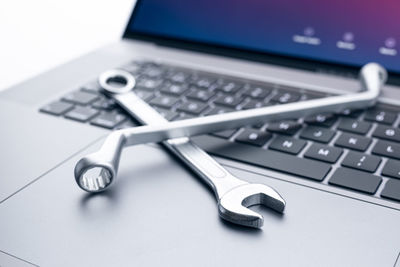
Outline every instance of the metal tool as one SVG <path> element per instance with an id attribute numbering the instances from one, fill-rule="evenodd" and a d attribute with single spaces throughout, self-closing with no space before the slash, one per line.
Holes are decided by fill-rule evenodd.
<path id="1" fill-rule="evenodd" d="M 218 202 L 218 207 L 219 215 L 224 219 L 234 223 L 251 227 L 261 227 L 263 224 L 263 217 L 259 214 L 247 208 L 253 205 L 263 205 L 279 212 L 283 212 L 285 205 L 285 201 L 275 190 L 268 186 L 261 184 L 250 184 L 235 177 L 231 174 L 210 156 L 195 144 L 191 142 L 189 138 L 185 137 L 175 139 L 171 139 L 163 142 L 164 146 L 176 155 L 208 184 L 213 189 Z M 135 105 L 130 105 L 130 102 L 126 102 L 126 94 L 115 94 L 115 92 L 115 88 L 111 88 L 114 93 L 111 95 L 119 104 L 124 109 L 143 124 L 152 125 L 165 124 L 169 122 L 166 119 L 149 105 L 131 92 L 128 101 L 134 100 Z M 99 184 L 93 183 L 94 188 L 98 188 Z M 115 72 L 107 75 L 115 75 Z M 104 88 L 108 89 L 107 84 Z"/>
<path id="2" fill-rule="evenodd" d="M 136 127 L 115 131 L 110 134 L 99 151 L 86 156 L 77 163 L 74 174 L 76 181 L 81 188 L 89 192 L 98 192 L 104 190 L 112 184 L 117 173 L 120 156 L 123 147 L 152 142 L 159 142 L 169 139 L 191 136 L 237 128 L 248 125 L 253 125 L 268 121 L 299 117 L 324 112 L 341 112 L 346 109 L 359 109 L 374 105 L 379 95 L 380 90 L 387 78 L 387 73 L 383 67 L 375 63 L 369 63 L 362 68 L 360 72 L 361 92 L 329 97 L 325 98 L 255 109 L 234 112 L 223 114 L 165 123 L 157 125 Z M 143 102 L 131 91 L 133 87 L 129 80 L 134 80 L 133 76 L 127 72 L 120 70 L 112 70 L 102 74 L 99 80 L 101 86 L 107 91 L 111 93 L 114 99 L 124 107 L 133 107 Z M 125 80 L 126 84 L 118 88 L 123 93 L 115 93 L 119 90 L 108 82 L 116 79 Z"/>

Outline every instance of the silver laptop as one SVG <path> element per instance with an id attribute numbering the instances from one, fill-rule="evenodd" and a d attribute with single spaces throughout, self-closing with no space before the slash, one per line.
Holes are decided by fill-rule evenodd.
<path id="1" fill-rule="evenodd" d="M 176 1 L 138 0 L 123 37 L 119 42 L 95 51 L 0 93 L 1 138 L 0 143 L 0 266 L 389 266 L 400 266 L 400 59 L 399 4 L 395 1 L 359 3 L 353 0 L 344 2 L 308 1 Z M 138 123 L 102 93 L 97 82 L 98 74 L 112 68 L 124 69 L 135 76 L 137 82 L 134 91 L 145 101 L 170 121 L 326 97 L 360 89 L 356 74 L 362 65 L 371 61 L 381 63 L 389 71 L 389 79 L 377 106 L 366 110 L 347 110 L 341 114 L 316 114 L 310 117 L 267 123 L 194 137 L 193 141 L 213 156 L 234 175 L 246 181 L 266 184 L 277 190 L 288 203 L 283 215 L 259 206 L 251 207 L 265 217 L 263 229 L 252 229 L 235 225 L 219 218 L 215 199 L 209 187 L 160 145 L 152 144 L 130 147 L 123 151 L 117 183 L 102 194 L 88 194 L 77 186 L 73 173 L 76 162 L 83 156 L 98 149 L 112 129 L 135 127 Z"/>

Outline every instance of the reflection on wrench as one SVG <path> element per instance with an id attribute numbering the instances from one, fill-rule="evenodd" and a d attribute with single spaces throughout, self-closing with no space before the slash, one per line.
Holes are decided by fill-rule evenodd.
<path id="1" fill-rule="evenodd" d="M 231 222 L 242 225 L 252 227 L 261 227 L 263 224 L 263 217 L 259 214 L 247 208 L 252 205 L 257 205 L 262 204 L 279 212 L 283 212 L 285 206 L 285 202 L 277 192 L 268 186 L 261 184 L 250 184 L 235 177 L 227 171 L 216 161 L 186 137 L 168 140 L 162 144 L 176 155 L 208 184 L 213 189 L 218 202 L 218 210 L 221 217 Z M 112 95 L 119 105 L 138 120 L 144 124 L 158 124 L 169 123 L 166 119 L 144 101 L 139 98 L 132 92 L 128 98 L 124 95 Z M 135 105 L 130 105 L 131 99 L 135 99 Z"/>
<path id="2" fill-rule="evenodd" d="M 74 173 L 77 184 L 84 190 L 91 192 L 97 192 L 107 189 L 116 178 L 121 151 L 124 147 L 139 144 L 162 141 L 175 138 L 186 137 L 229 129 L 233 129 L 248 125 L 255 125 L 262 122 L 305 116 L 315 113 L 328 112 L 340 112 L 346 109 L 352 109 L 363 108 L 374 105 L 379 95 L 380 90 L 387 78 L 387 74 L 383 67 L 375 63 L 369 63 L 360 70 L 360 80 L 363 92 L 349 94 L 301 102 L 242 111 L 204 117 L 160 124 L 156 126 L 144 126 L 115 131 L 110 134 L 99 151 L 86 156 L 77 163 Z M 100 85 L 107 91 L 121 104 L 132 107 L 141 103 L 136 95 L 128 90 L 127 86 L 132 84 L 133 77 L 127 72 L 116 70 L 104 73 L 100 78 Z M 116 77 L 120 78 L 126 76 L 126 86 L 120 88 L 121 93 L 116 93 L 115 88 L 106 82 Z"/>

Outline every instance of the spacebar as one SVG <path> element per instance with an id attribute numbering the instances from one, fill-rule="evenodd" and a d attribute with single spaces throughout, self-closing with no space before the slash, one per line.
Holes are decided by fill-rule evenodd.
<path id="1" fill-rule="evenodd" d="M 231 142 L 217 137 L 209 136 L 204 135 L 204 136 L 193 137 L 192 140 L 203 149 L 211 154 L 259 166 L 307 178 L 319 181 L 322 181 L 332 167 L 328 164 L 307 159 L 295 157 L 287 154 L 255 147 L 238 143 Z"/>

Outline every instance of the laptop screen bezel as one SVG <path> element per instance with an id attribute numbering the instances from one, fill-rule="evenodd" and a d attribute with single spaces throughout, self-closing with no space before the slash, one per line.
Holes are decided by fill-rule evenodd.
<path id="1" fill-rule="evenodd" d="M 222 56 L 253 61 L 262 63 L 275 64 L 280 66 L 330 74 L 334 75 L 350 77 L 355 77 L 358 75 L 359 67 L 342 64 L 327 62 L 304 58 L 271 53 L 244 49 L 202 42 L 197 42 L 185 39 L 168 36 L 158 35 L 135 31 L 131 31 L 130 26 L 136 16 L 140 6 L 144 0 L 137 0 L 123 34 L 122 38 L 144 41 L 154 43 L 158 45 L 193 51 Z M 388 83 L 394 85 L 400 85 L 400 73 L 389 72 L 389 76 Z"/>

